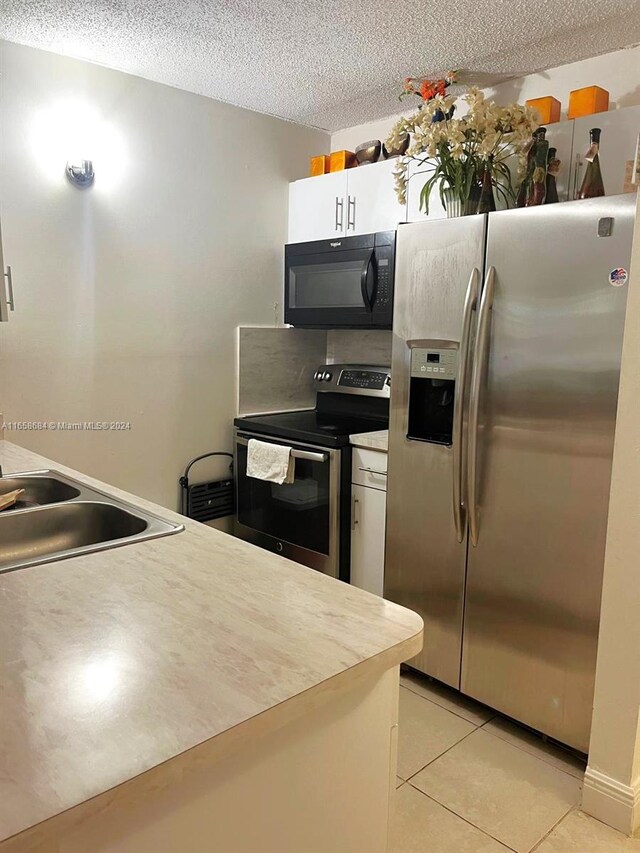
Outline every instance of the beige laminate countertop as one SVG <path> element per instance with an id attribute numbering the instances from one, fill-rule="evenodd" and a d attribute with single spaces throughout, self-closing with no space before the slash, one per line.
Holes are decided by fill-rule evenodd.
<path id="1" fill-rule="evenodd" d="M 389 435 L 388 430 L 377 431 L 352 435 L 349 438 L 352 446 L 388 452 L 388 443 Z"/>
<path id="2" fill-rule="evenodd" d="M 196 746 L 225 743 L 241 747 L 255 730 L 255 720 L 288 720 L 302 693 L 312 697 L 362 673 L 385 670 L 416 654 L 421 645 L 422 620 L 410 611 L 127 494 L 7 442 L 0 443 L 4 473 L 54 468 L 170 519 L 185 522 L 186 531 L 174 535 L 0 575 L 0 664 L 2 671 L 0 698 L 0 842 L 45 820 L 70 809 L 148 771 Z"/>

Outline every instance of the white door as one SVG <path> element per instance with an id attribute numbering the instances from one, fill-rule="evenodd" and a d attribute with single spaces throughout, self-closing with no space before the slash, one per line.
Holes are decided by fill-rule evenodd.
<path id="1" fill-rule="evenodd" d="M 353 585 L 380 596 L 383 596 L 384 576 L 385 529 L 386 499 L 386 491 L 353 484 L 352 491 L 351 581 Z"/>
<path id="2" fill-rule="evenodd" d="M 602 130 L 600 145 L 600 161 L 605 192 L 607 196 L 623 193 L 623 188 L 627 161 L 634 159 L 635 150 L 640 129 L 640 105 L 595 114 L 574 120 L 572 177 L 570 198 L 576 198 L 584 175 L 584 162 L 583 158 L 589 147 L 589 130 L 596 127 Z"/>
<path id="3" fill-rule="evenodd" d="M 434 186 L 429 198 L 429 215 L 420 210 L 420 195 L 424 185 L 432 173 L 432 169 L 425 166 L 417 160 L 412 160 L 409 164 L 407 192 L 407 222 L 421 221 L 427 219 L 438 219 L 446 217 L 446 211 L 441 201 L 438 186 Z"/>
<path id="4" fill-rule="evenodd" d="M 328 239 L 337 236 L 344 236 L 346 232 L 347 214 L 347 171 L 342 171 L 295 181 L 289 185 L 289 208 L 288 243 Z"/>
<path id="5" fill-rule="evenodd" d="M 389 230 L 396 230 L 398 224 L 406 220 L 406 206 L 399 203 L 395 191 L 393 172 L 397 160 L 393 159 L 373 164 L 367 164 L 349 170 L 347 180 L 347 206 L 346 211 L 347 235 L 365 234 Z"/>

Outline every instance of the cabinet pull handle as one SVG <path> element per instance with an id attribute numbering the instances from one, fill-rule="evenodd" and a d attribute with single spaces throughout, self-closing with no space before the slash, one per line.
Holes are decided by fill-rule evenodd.
<path id="1" fill-rule="evenodd" d="M 7 279 L 8 287 L 8 293 L 7 304 L 11 311 L 14 311 L 14 298 L 11 266 L 7 266 L 7 272 L 4 274 Z"/>
<path id="2" fill-rule="evenodd" d="M 335 209 L 336 213 L 335 220 L 335 230 L 342 233 L 343 227 L 343 214 L 344 200 L 337 197 L 335 199 Z"/>
<path id="3" fill-rule="evenodd" d="M 388 472 L 384 472 L 380 471 L 367 467 L 359 467 L 358 469 L 359 471 L 371 473 L 386 477 Z"/>
<path id="4" fill-rule="evenodd" d="M 354 195 L 353 199 L 349 194 L 348 199 L 348 213 L 347 230 L 351 229 L 355 230 L 356 224 L 356 198 Z M 351 210 L 353 210 L 353 218 L 351 218 Z"/>
<path id="5" fill-rule="evenodd" d="M 358 498 L 354 494 L 353 498 L 352 511 L 352 530 L 355 530 L 356 525 L 359 523 L 356 517 L 356 507 L 359 502 Z"/>
<path id="6" fill-rule="evenodd" d="M 574 173 L 573 178 L 572 200 L 576 200 L 578 198 L 579 186 L 579 179 L 580 173 L 582 166 L 582 161 L 580 153 L 576 154 Z"/>

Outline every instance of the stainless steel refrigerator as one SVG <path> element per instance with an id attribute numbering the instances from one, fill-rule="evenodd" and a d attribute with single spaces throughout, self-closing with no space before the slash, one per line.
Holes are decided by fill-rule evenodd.
<path id="1" fill-rule="evenodd" d="M 399 226 L 394 314 L 385 581 L 385 597 L 418 611 L 425 621 L 425 647 L 410 665 L 536 729 L 586 752 L 590 729 L 610 479 L 628 275 L 635 211 L 635 196 L 627 195 Z"/>

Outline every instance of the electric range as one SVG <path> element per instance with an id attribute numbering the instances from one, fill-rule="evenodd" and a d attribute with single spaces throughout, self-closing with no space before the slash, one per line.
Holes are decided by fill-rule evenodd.
<path id="1" fill-rule="evenodd" d="M 237 501 L 235 532 L 240 537 L 343 580 L 349 581 L 351 457 L 350 435 L 388 429 L 390 386 L 390 369 L 385 366 L 334 364 L 321 366 L 312 374 L 317 403 L 313 409 L 244 416 L 235 419 L 235 470 Z M 248 443 L 252 438 L 290 446 L 295 463 L 295 483 L 280 485 L 248 477 L 246 473 Z"/>

